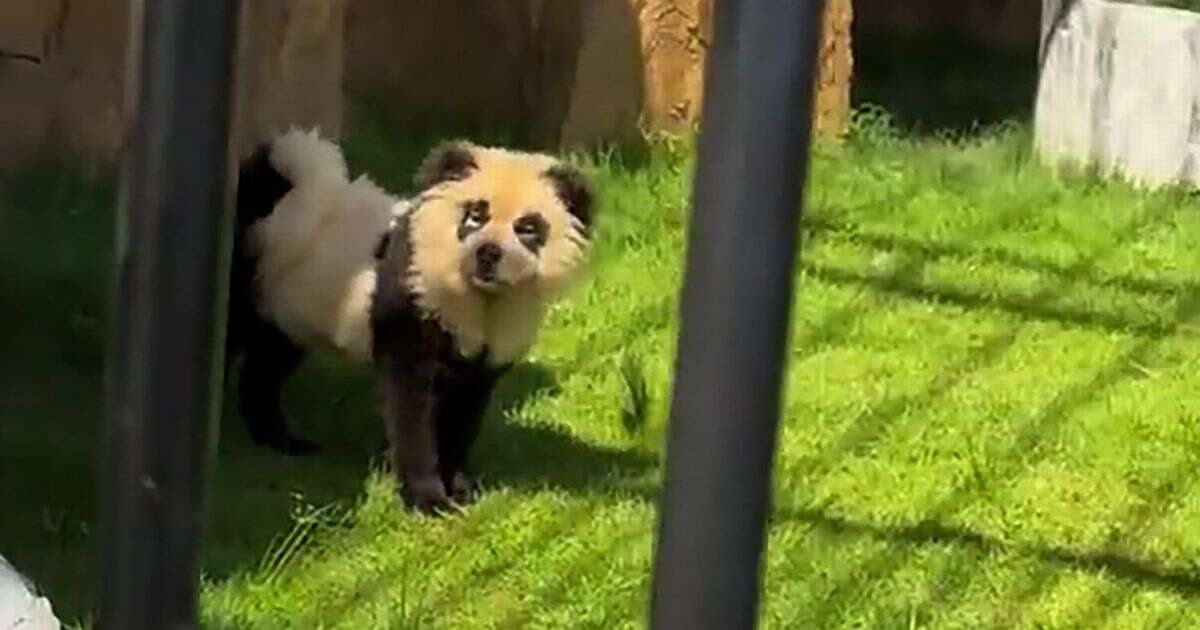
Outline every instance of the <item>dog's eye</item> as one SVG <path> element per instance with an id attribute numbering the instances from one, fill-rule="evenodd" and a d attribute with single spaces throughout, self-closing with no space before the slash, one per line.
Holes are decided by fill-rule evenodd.
<path id="1" fill-rule="evenodd" d="M 544 218 L 539 213 L 530 213 L 514 222 L 513 229 L 517 237 L 525 247 L 534 252 L 541 248 L 546 243 L 549 227 Z"/>
<path id="2" fill-rule="evenodd" d="M 462 241 L 472 234 L 479 230 L 490 220 L 489 205 L 486 200 L 474 200 L 463 203 L 463 214 L 457 232 L 458 239 Z"/>
<path id="3" fill-rule="evenodd" d="M 464 212 L 462 221 L 463 225 L 477 227 L 486 223 L 489 219 L 489 203 L 485 200 L 475 200 L 464 203 Z"/>

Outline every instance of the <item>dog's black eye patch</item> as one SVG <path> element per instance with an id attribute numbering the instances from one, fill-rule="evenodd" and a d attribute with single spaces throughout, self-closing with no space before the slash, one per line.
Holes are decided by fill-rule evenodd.
<path id="1" fill-rule="evenodd" d="M 458 227 L 457 234 L 459 240 L 461 241 L 471 234 L 477 231 L 487 224 L 490 219 L 490 212 L 488 200 L 469 200 L 463 204 L 463 215 Z"/>
<path id="2" fill-rule="evenodd" d="M 514 222 L 513 229 L 519 241 L 532 252 L 536 253 L 544 246 L 548 238 L 549 224 L 540 213 L 533 212 L 525 215 Z"/>

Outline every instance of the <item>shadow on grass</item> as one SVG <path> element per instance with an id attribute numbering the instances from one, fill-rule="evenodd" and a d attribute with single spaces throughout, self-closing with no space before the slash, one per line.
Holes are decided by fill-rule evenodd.
<path id="1" fill-rule="evenodd" d="M 101 405 L 107 272 L 112 232 L 111 205 L 116 193 L 111 177 L 84 177 L 81 166 L 48 159 L 4 178 L 0 199 L 0 249 L 6 257 L 0 273 L 0 388 L 0 552 L 48 592 L 56 609 L 71 617 L 85 613 L 89 600 L 94 501 L 93 490 L 97 470 L 95 456 Z"/>
<path id="2" fill-rule="evenodd" d="M 293 528 L 296 516 L 313 507 L 333 504 L 349 508 L 362 494 L 364 481 L 376 463 L 381 430 L 369 377 L 322 364 L 304 367 L 285 393 L 285 405 L 299 431 L 319 442 L 323 451 L 308 458 L 289 458 L 251 444 L 237 413 L 224 413 L 215 468 L 211 470 L 206 533 L 200 563 L 207 578 L 215 580 L 258 566 L 273 543 Z M 98 469 L 92 446 L 99 437 L 100 375 L 47 372 L 24 379 L 21 392 L 0 389 L 4 409 L 0 448 L 0 479 L 7 499 L 0 530 L 3 553 L 44 587 L 65 619 L 85 615 L 93 606 L 90 573 L 97 540 L 91 534 L 94 505 L 92 471 Z M 503 418 L 534 395 L 556 390 L 550 371 L 522 364 L 504 380 L 472 460 L 487 484 L 532 490 L 561 489 L 570 492 L 591 492 L 613 475 L 623 476 L 648 471 L 657 461 L 649 454 L 590 445 L 551 424 L 519 424 Z"/>
<path id="3" fill-rule="evenodd" d="M 554 423 L 508 423 L 496 415 L 507 415 L 518 410 L 523 402 L 535 396 L 558 392 L 558 386 L 549 370 L 535 364 L 520 364 L 507 376 L 498 389 L 490 417 L 485 425 L 472 457 L 475 468 L 485 481 L 523 489 L 555 488 L 570 491 L 591 491 L 613 476 L 626 477 L 642 474 L 657 465 L 657 457 L 647 452 L 591 445 L 572 436 L 557 425 L 569 426 L 570 418 L 556 418 Z"/>
<path id="4" fill-rule="evenodd" d="M 1144 295 L 1163 296 L 1179 293 L 1190 293 L 1200 295 L 1200 282 L 1173 282 L 1129 275 L 1102 277 L 1095 272 L 1091 261 L 1085 258 L 1075 265 L 1063 265 L 1025 255 L 1000 247 L 973 246 L 963 243 L 933 241 L 893 234 L 864 234 L 856 224 L 835 221 L 819 216 L 805 218 L 805 229 L 816 236 L 825 233 L 846 233 L 854 241 L 882 251 L 900 250 L 912 256 L 908 258 L 951 258 L 964 259 L 977 256 L 1015 268 L 1054 276 L 1065 282 L 1084 282 L 1097 286 L 1111 286 L 1126 292 Z M 1161 221 L 1167 213 L 1162 212 L 1126 228 L 1122 239 L 1111 244 L 1114 249 L 1128 241 L 1144 227 Z"/>
<path id="5" fill-rule="evenodd" d="M 0 516 L 0 552 L 47 593 L 62 619 L 84 618 L 95 606 L 95 488 L 100 468 L 96 450 L 101 438 L 103 358 L 115 194 L 111 173 L 97 178 L 81 177 L 72 165 L 50 164 L 6 180 L 0 199 L 0 247 L 14 263 L 0 266 L 0 294 L 6 297 L 0 315 L 0 487 L 4 500 Z M 210 471 L 205 533 L 200 565 L 207 579 L 219 579 L 260 565 L 266 551 L 312 506 L 351 505 L 362 495 L 364 479 L 371 472 L 383 434 L 369 371 L 348 368 L 337 359 L 313 357 L 286 387 L 284 405 L 297 432 L 318 441 L 323 451 L 311 458 L 288 458 L 251 444 L 229 396 L 224 403 L 215 468 Z M 532 396 L 557 391 L 553 377 L 546 369 L 527 365 L 516 368 L 503 382 L 473 460 L 490 481 L 514 487 L 555 488 L 582 492 L 608 471 L 642 471 L 655 463 L 650 456 L 590 445 L 552 423 L 522 424 L 503 420 Z M 413 161 L 423 154 L 421 150 L 380 149 L 380 161 L 405 152 Z"/>
<path id="6" fill-rule="evenodd" d="M 1023 610 L 1025 605 L 1040 594 L 1052 591 L 1052 584 L 1064 576 L 1053 567 L 1114 576 L 1140 589 L 1169 589 L 1187 597 L 1200 596 L 1200 573 L 1171 567 L 1114 550 L 1078 551 L 1052 545 L 1015 545 L 963 528 L 945 525 L 941 522 L 981 496 L 986 496 L 1049 455 L 1041 446 L 1054 443 L 1072 411 L 1097 399 L 1102 393 L 1129 376 L 1128 365 L 1142 362 L 1158 347 L 1159 339 L 1145 338 L 1107 363 L 1091 376 L 1063 389 L 1022 426 L 1007 450 L 1008 455 L 986 479 L 969 479 L 923 509 L 927 517 L 912 525 L 880 525 L 832 514 L 827 509 L 781 506 L 773 511 L 771 521 L 806 523 L 837 534 L 867 536 L 881 540 L 917 545 L 946 544 L 970 552 L 981 561 L 993 552 L 1004 551 L 1031 557 L 1045 563 L 1019 592 L 1009 599 L 1012 610 Z M 882 580 L 903 568 L 913 553 L 895 552 L 869 557 L 844 573 L 848 577 L 837 584 L 836 590 L 853 588 L 851 581 Z M 887 418 L 873 411 L 845 431 L 843 444 L 825 451 L 821 458 L 800 465 L 810 471 L 830 468 L 860 441 L 859 435 L 873 433 L 869 423 L 885 424 Z M 944 572 L 934 577 L 939 607 L 950 608 L 970 584 L 970 572 Z M 1007 344 L 1010 335 L 1001 335 L 969 363 L 991 362 Z M 1132 516 L 1128 529 L 1130 538 L 1137 537 L 1150 522 L 1155 510 Z M 1188 485 L 1179 483 L 1158 500 L 1160 506 L 1171 506 Z M 832 604 L 817 611 L 822 626 L 833 622 L 838 612 Z M 976 369 L 965 365 L 942 373 L 946 379 L 959 380 L 958 371 Z M 941 388 L 935 386 L 940 376 L 929 390 L 929 396 L 936 396 Z M 896 410 L 895 404 L 883 403 L 889 412 Z M 1102 615 L 1107 611 L 1092 609 L 1092 615 Z"/>
<path id="7" fill-rule="evenodd" d="M 1063 389 L 1022 424 L 1007 451 L 1008 456 L 987 479 L 971 479 L 922 511 L 929 516 L 916 525 L 895 527 L 874 525 L 833 516 L 822 510 L 779 509 L 776 514 L 779 519 L 801 521 L 846 532 L 920 544 L 949 543 L 982 551 L 1007 549 L 1059 565 L 1113 575 L 1146 588 L 1168 588 L 1190 597 L 1200 595 L 1200 574 L 1163 566 L 1114 551 L 1077 552 L 1052 546 L 1012 546 L 970 531 L 940 525 L 939 520 L 956 513 L 977 497 L 1001 485 L 1048 456 L 1042 445 L 1054 443 L 1072 411 L 1101 397 L 1102 393 L 1133 374 L 1130 366 L 1145 363 L 1163 341 L 1179 332 L 1178 326 L 1200 314 L 1200 291 L 1192 284 L 1130 279 L 1111 282 L 1130 292 L 1172 294 L 1180 297 L 1170 321 L 1152 324 L 1126 320 L 1109 313 L 1058 308 L 1044 302 L 1055 293 L 1052 285 L 1029 297 L 985 296 L 969 291 L 931 287 L 922 282 L 919 263 L 882 276 L 859 269 L 808 268 L 812 275 L 828 282 L 854 284 L 916 300 L 949 302 L 970 309 L 991 308 L 1007 311 L 1021 320 L 1039 320 L 1138 334 L 1139 338 L 1124 352 L 1098 367 L 1097 372 Z M 840 459 L 867 443 L 902 409 L 926 404 L 969 373 L 997 361 L 1014 340 L 1015 329 L 988 341 L 960 363 L 940 372 L 923 393 L 882 403 L 846 429 L 837 444 L 816 457 L 796 464 L 808 474 L 830 470 Z M 900 569 L 912 554 L 894 553 L 867 559 L 845 574 L 880 580 Z M 1082 265 L 1055 269 L 1013 255 L 1001 257 L 1000 262 L 1045 272 L 1063 281 L 1082 280 L 1099 284 Z M 868 243 L 875 247 L 906 248 L 942 255 L 966 255 L 972 252 L 948 245 L 887 238 Z M 970 576 L 954 574 L 937 577 L 939 600 L 958 597 L 966 587 Z M 1035 597 L 1063 574 L 1048 568 L 1038 571 L 1036 580 L 1018 594 L 1018 599 Z M 1132 516 L 1133 537 L 1151 520 L 1151 512 Z M 1187 484 L 1176 484 L 1160 502 L 1169 506 Z M 828 624 L 838 612 L 828 606 L 817 613 Z M 837 587 L 851 588 L 849 581 Z"/>
<path id="8" fill-rule="evenodd" d="M 1052 322 L 1120 333 L 1131 333 L 1158 339 L 1193 330 L 1196 326 L 1190 319 L 1200 313 L 1200 282 L 1177 279 L 1170 280 L 1127 274 L 1108 275 L 1097 272 L 1095 256 L 1083 256 L 1073 264 L 1061 264 L 1020 253 L 1004 247 L 972 245 L 970 240 L 982 234 L 954 234 L 943 240 L 924 239 L 896 234 L 864 233 L 856 223 L 836 220 L 829 217 L 854 212 L 833 208 L 822 208 L 804 219 L 805 241 L 831 234 L 842 234 L 849 240 L 882 252 L 900 252 L 905 265 L 891 273 L 878 275 L 865 268 L 849 269 L 802 260 L 799 265 L 818 279 L 835 284 L 865 287 L 904 298 L 953 304 L 968 309 L 994 309 L 1007 312 L 1023 320 Z M 926 262 L 942 259 L 967 259 L 976 257 L 1013 268 L 1048 276 L 1051 281 L 1032 296 L 993 295 L 928 283 L 922 277 L 921 268 Z M 1050 302 L 1060 290 L 1074 284 L 1114 289 L 1130 294 L 1177 301 L 1176 315 L 1169 320 L 1137 319 L 1103 310 L 1057 305 Z M 1108 244 L 1111 251 L 1127 246 L 1143 229 L 1169 221 L 1171 212 L 1169 206 L 1159 206 L 1128 226 Z"/>
<path id="9" fill-rule="evenodd" d="M 506 418 L 520 413 L 521 407 L 530 400 L 560 391 L 553 372 L 537 364 L 523 363 L 515 366 L 499 384 L 480 437 L 472 454 L 472 467 L 485 483 L 484 499 L 489 489 L 501 486 L 528 492 L 549 489 L 582 494 L 602 492 L 616 484 L 626 487 L 622 480 L 644 474 L 658 465 L 657 459 L 650 453 L 591 445 L 572 436 L 556 424 L 569 424 L 569 418 L 559 418 L 555 424 L 533 424 L 512 422 Z M 494 554 L 475 563 L 470 577 L 439 593 L 435 601 L 423 603 L 408 613 L 418 619 L 461 603 L 481 586 L 511 569 L 514 560 L 500 554 Z M 329 602 L 319 611 L 319 618 L 299 620 L 299 627 L 309 627 L 324 619 L 341 619 L 357 604 L 373 600 L 398 582 L 407 583 L 407 570 L 420 570 L 405 565 L 375 574 L 342 598 Z M 538 533 L 539 539 L 547 540 L 570 534 L 587 523 L 598 507 L 590 504 L 573 508 L 560 519 L 554 520 Z M 469 508 L 474 518 L 464 522 L 456 537 L 466 541 L 483 524 L 504 518 L 520 504 L 496 504 L 485 502 Z"/>
<path id="10" fill-rule="evenodd" d="M 1086 329 L 1099 329 L 1111 332 L 1128 333 L 1159 339 L 1177 334 L 1179 322 L 1137 321 L 1112 313 L 1051 304 L 1045 300 L 1053 295 L 1047 288 L 1031 296 L 984 295 L 977 292 L 949 286 L 931 286 L 913 276 L 903 275 L 880 276 L 865 270 L 848 269 L 809 263 L 804 267 L 813 277 L 832 284 L 869 286 L 876 290 L 909 299 L 956 305 L 969 310 L 1001 310 L 1027 321 L 1040 321 L 1071 325 Z"/>
<path id="11" fill-rule="evenodd" d="M 928 517 L 917 526 L 903 527 L 876 526 L 880 536 L 901 540 L 900 534 L 909 532 L 917 543 L 924 532 L 926 542 L 936 542 L 929 533 L 942 532 L 949 543 L 971 544 L 972 540 L 982 540 L 993 546 L 1031 554 L 1093 571 L 1103 570 L 1141 582 L 1144 586 L 1181 588 L 1184 595 L 1200 593 L 1200 576 L 1154 568 L 1151 564 L 1108 553 L 1077 553 L 1044 546 L 1014 547 L 967 532 L 937 525 L 938 520 L 955 514 L 978 496 L 984 495 L 1034 466 L 1048 455 L 1039 445 L 1054 443 L 1072 411 L 1095 400 L 1105 391 L 1129 376 L 1128 365 L 1145 361 L 1161 341 L 1156 338 L 1143 338 L 1131 348 L 1107 362 L 1093 375 L 1062 390 L 1023 425 L 1006 451 L 1008 457 L 999 463 L 986 479 L 973 478 L 954 488 L 945 496 L 927 506 L 923 511 Z M 906 557 L 903 553 L 869 558 L 847 573 L 859 581 L 865 576 L 878 580 L 901 569 Z M 776 511 L 780 518 L 814 518 L 827 514 L 821 510 L 797 510 L 784 507 Z M 950 579 L 950 589 L 942 588 L 946 596 L 957 596 L 967 585 L 965 579 Z M 823 622 L 829 622 L 837 612 L 832 607 L 821 610 Z M 841 452 L 833 450 L 822 461 L 828 464 L 840 456 Z M 1027 591 L 1029 597 L 1046 590 L 1045 583 Z M 1045 581 L 1060 579 L 1059 573 L 1044 572 Z M 863 523 L 863 530 L 868 532 L 871 526 Z M 850 588 L 848 581 L 838 588 Z"/>
<path id="12" fill-rule="evenodd" d="M 796 510 L 782 509 L 775 512 L 772 520 L 807 524 L 836 535 L 865 536 L 885 541 L 916 545 L 945 545 L 977 551 L 985 555 L 997 552 L 1017 553 L 1065 568 L 1110 575 L 1145 588 L 1167 589 L 1188 597 L 1200 597 L 1200 574 L 1162 566 L 1153 562 L 1111 552 L 1076 551 L 1051 546 L 1015 545 L 967 529 L 943 525 L 935 520 L 928 520 L 905 526 L 884 526 L 837 516 L 821 510 Z"/>

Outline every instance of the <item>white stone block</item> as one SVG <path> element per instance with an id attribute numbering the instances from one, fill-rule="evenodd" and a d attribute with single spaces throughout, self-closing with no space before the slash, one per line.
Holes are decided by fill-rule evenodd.
<path id="1" fill-rule="evenodd" d="M 1119 174 L 1137 183 L 1152 186 L 1181 182 L 1200 184 L 1200 13 L 1096 0 L 1044 0 L 1042 66 L 1035 111 L 1035 144 L 1040 155 L 1050 163 L 1068 162 L 1095 167 L 1107 174 Z M 1055 16 L 1068 4 L 1056 24 Z"/>

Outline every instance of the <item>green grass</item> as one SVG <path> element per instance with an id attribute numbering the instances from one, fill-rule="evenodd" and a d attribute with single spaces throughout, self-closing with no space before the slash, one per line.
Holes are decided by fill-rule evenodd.
<path id="1" fill-rule="evenodd" d="M 1145 193 L 1083 174 L 1052 174 L 1031 161 L 1027 131 L 1013 126 L 968 138 L 904 138 L 868 111 L 847 145 L 816 154 L 804 232 L 764 587 L 764 628 L 911 627 L 1194 627 L 1200 620 L 1200 203 L 1182 190 Z M 389 480 L 371 466 L 379 438 L 369 378 L 329 357 L 308 365 L 286 394 L 294 424 L 326 447 L 316 459 L 287 460 L 249 446 L 237 416 L 226 411 L 204 551 L 203 619 L 213 628 L 641 627 L 644 619 L 673 347 L 691 161 L 686 145 L 659 145 L 633 167 L 615 153 L 579 157 L 598 180 L 605 215 L 594 280 L 554 312 L 534 354 L 504 384 L 476 454 L 490 492 L 463 516 L 436 522 L 397 511 Z M 17 181 L 0 216 L 0 249 L 13 257 L 0 276 L 0 291 L 17 298 L 4 315 L 16 330 L 0 382 L 0 484 L 7 496 L 0 551 L 44 583 L 59 608 L 81 617 L 90 605 L 91 448 L 96 437 L 111 187 L 55 168 Z M 378 128 L 367 128 L 348 143 L 351 160 L 399 188 L 427 142 L 389 143 Z"/>

